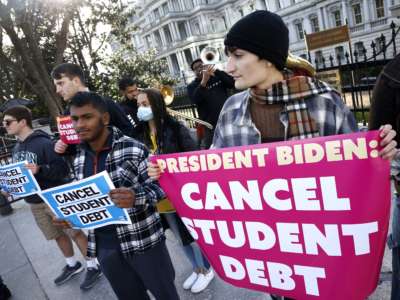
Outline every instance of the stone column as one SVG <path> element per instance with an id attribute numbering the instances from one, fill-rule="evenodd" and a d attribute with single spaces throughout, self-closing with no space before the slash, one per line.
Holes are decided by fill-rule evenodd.
<path id="1" fill-rule="evenodd" d="M 325 7 L 320 7 L 317 12 L 318 17 L 319 21 L 319 26 L 321 31 L 326 29 L 328 28 L 327 21 L 328 23 L 328 19 L 326 17 L 326 11 Z"/>
<path id="2" fill-rule="evenodd" d="M 196 47 L 191 47 L 190 49 L 193 59 L 197 59 L 199 57 L 199 53 L 198 55 Z"/>
<path id="3" fill-rule="evenodd" d="M 341 0 L 343 1 L 341 2 L 342 10 L 342 16 L 343 14 L 342 19 L 344 25 L 346 21 L 346 18 L 350 24 L 350 20 L 348 16 L 347 10 L 347 6 L 346 1 Z"/>
<path id="4" fill-rule="evenodd" d="M 167 46 L 167 42 L 165 37 L 163 28 L 161 26 L 158 30 L 161 38 L 162 48 L 166 47 Z"/>
<path id="5" fill-rule="evenodd" d="M 174 74 L 174 70 L 171 60 L 170 56 L 168 56 L 170 55 L 166 56 L 166 59 L 169 71 L 169 74 L 172 74 L 170 75 Z"/>
<path id="6" fill-rule="evenodd" d="M 183 53 L 183 51 L 180 51 L 180 50 L 176 52 L 177 57 L 180 70 L 182 70 L 183 68 L 183 70 L 187 69 L 187 65 L 185 57 Z"/>
<path id="7" fill-rule="evenodd" d="M 173 33 L 175 37 L 174 40 L 176 41 L 180 41 L 181 39 L 178 27 L 176 22 L 172 22 L 171 25 L 172 25 Z"/>
<path id="8" fill-rule="evenodd" d="M 186 20 L 184 21 L 186 26 L 185 26 L 187 33 L 188 37 L 193 36 L 192 31 L 189 20 Z"/>

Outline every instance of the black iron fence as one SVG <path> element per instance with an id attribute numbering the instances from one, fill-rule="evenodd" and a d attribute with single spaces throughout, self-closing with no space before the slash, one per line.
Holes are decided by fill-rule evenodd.
<path id="1" fill-rule="evenodd" d="M 386 35 L 382 33 L 381 35 L 374 38 L 370 44 L 365 46 L 363 42 L 356 42 L 351 45 L 347 51 L 336 53 L 335 55 L 331 54 L 327 57 L 321 55 L 321 51 L 315 51 L 308 56 L 309 61 L 313 63 L 317 71 L 317 76 L 324 80 L 324 75 L 327 77 L 331 76 L 337 82 L 327 81 L 335 86 L 341 92 L 343 100 L 353 111 L 357 119 L 365 125 L 368 120 L 368 113 L 373 90 L 377 77 L 383 68 L 400 50 L 397 48 L 399 36 L 398 34 L 400 29 L 393 21 L 390 25 L 390 29 Z"/>
<path id="2" fill-rule="evenodd" d="M 0 136 L 0 165 L 6 165 L 12 162 L 12 150 L 16 142 L 16 139 L 4 136 Z"/>

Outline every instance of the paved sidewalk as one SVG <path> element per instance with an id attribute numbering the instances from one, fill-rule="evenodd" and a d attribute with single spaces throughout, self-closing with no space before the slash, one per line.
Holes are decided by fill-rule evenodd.
<path id="1" fill-rule="evenodd" d="M 0 274 L 13 293 L 12 300 L 40 300 L 45 299 L 64 300 L 77 299 L 93 300 L 97 299 L 112 300 L 117 299 L 104 276 L 90 291 L 80 292 L 79 285 L 83 277 L 82 273 L 60 287 L 55 286 L 53 282 L 55 277 L 61 270 L 65 262 L 55 243 L 46 241 L 37 227 L 34 221 L 27 204 L 20 202 L 13 205 L 15 213 L 6 217 L 0 216 Z M 181 287 L 183 281 L 190 273 L 190 267 L 177 243 L 172 236 L 167 234 L 167 244 L 176 272 L 176 283 L 181 300 L 201 300 L 205 299 L 226 300 L 264 300 L 271 299 L 268 295 L 244 289 L 234 287 L 217 278 L 213 281 L 205 291 L 195 296 Z M 382 271 L 383 282 L 378 287 L 374 294 L 368 299 L 372 300 L 385 300 L 390 298 L 390 278 L 388 273 L 390 269 L 390 253 L 386 250 Z"/>

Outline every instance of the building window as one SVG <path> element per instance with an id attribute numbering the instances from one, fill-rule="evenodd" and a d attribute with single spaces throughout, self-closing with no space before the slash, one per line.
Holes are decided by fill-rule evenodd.
<path id="1" fill-rule="evenodd" d="M 179 74 L 180 73 L 180 69 L 176 54 L 172 54 L 170 57 L 173 69 L 173 73 L 175 74 Z"/>
<path id="2" fill-rule="evenodd" d="M 295 23 L 296 30 L 297 34 L 297 38 L 300 40 L 303 40 L 304 38 L 304 33 L 303 26 L 301 22 L 297 22 L 299 23 Z"/>
<path id="3" fill-rule="evenodd" d="M 383 49 L 383 42 L 381 38 L 379 36 L 377 39 L 376 37 L 374 41 L 375 45 L 375 52 L 378 53 L 382 51 Z"/>
<path id="4" fill-rule="evenodd" d="M 225 60 L 226 56 L 223 49 L 220 47 L 218 48 L 217 49 L 217 50 L 219 54 L 220 58 L 224 58 Z"/>
<path id="5" fill-rule="evenodd" d="M 281 9 L 282 8 L 281 1 L 280 0 L 276 0 L 276 7 L 277 9 Z"/>
<path id="6" fill-rule="evenodd" d="M 192 33 L 195 35 L 199 35 L 201 34 L 200 25 L 198 21 L 196 21 L 190 24 L 192 24 Z"/>
<path id="7" fill-rule="evenodd" d="M 244 14 L 243 9 L 241 8 L 238 10 L 241 18 L 242 16 L 243 18 Z"/>
<path id="8" fill-rule="evenodd" d="M 323 57 L 322 52 L 323 51 L 319 50 L 315 52 L 315 60 L 318 65 L 322 65 L 323 63 Z"/>
<path id="9" fill-rule="evenodd" d="M 357 41 L 354 45 L 354 52 L 357 52 L 359 58 L 362 54 L 363 56 L 364 45 L 362 41 L 358 42 Z"/>
<path id="10" fill-rule="evenodd" d="M 318 18 L 317 16 L 311 16 L 310 19 L 311 26 L 312 32 L 316 32 L 320 31 L 319 25 Z"/>
<path id="11" fill-rule="evenodd" d="M 167 25 L 163 27 L 164 35 L 167 43 L 171 43 L 173 41 L 169 26 Z"/>
<path id="12" fill-rule="evenodd" d="M 154 15 L 154 19 L 157 20 L 161 17 L 160 16 L 158 8 L 153 11 Z"/>
<path id="13" fill-rule="evenodd" d="M 332 24 L 336 27 L 342 26 L 342 23 L 341 14 L 340 10 L 337 10 L 332 13 L 333 19 L 334 24 Z"/>
<path id="14" fill-rule="evenodd" d="M 178 22 L 178 28 L 180 35 L 181 39 L 183 40 L 187 38 L 188 36 L 185 24 L 185 22 Z"/>
<path id="15" fill-rule="evenodd" d="M 213 32 L 217 32 L 217 24 L 215 19 L 211 19 L 210 21 L 211 25 L 211 31 Z"/>
<path id="16" fill-rule="evenodd" d="M 159 31 L 158 30 L 154 32 L 154 35 L 157 46 L 160 46 L 158 47 L 162 46 L 162 41 L 161 36 Z"/>
<path id="17" fill-rule="evenodd" d="M 224 15 L 223 17 L 222 15 L 223 27 L 224 25 L 223 30 L 226 30 L 228 26 L 227 25 L 226 19 Z"/>
<path id="18" fill-rule="evenodd" d="M 168 3 L 167 2 L 162 5 L 162 10 L 164 14 L 165 15 L 169 13 Z"/>
<path id="19" fill-rule="evenodd" d="M 191 50 L 189 49 L 185 49 L 184 52 L 185 58 L 188 65 L 190 65 L 193 60 L 192 53 L 191 55 Z"/>
<path id="20" fill-rule="evenodd" d="M 208 46 L 208 44 L 203 44 L 199 46 L 199 52 L 201 52 L 204 48 Z"/>
<path id="21" fill-rule="evenodd" d="M 173 7 L 173 11 L 181 11 L 180 1 L 171 1 Z"/>
<path id="22" fill-rule="evenodd" d="M 375 0 L 376 17 L 378 18 L 382 18 L 385 17 L 384 2 L 383 0 Z"/>
<path id="23" fill-rule="evenodd" d="M 359 3 L 357 3 L 352 6 L 354 22 L 355 25 L 360 24 L 362 23 L 362 19 L 361 4 Z"/>
<path id="24" fill-rule="evenodd" d="M 141 47 L 142 45 L 142 43 L 139 35 L 135 35 L 134 38 L 136 47 Z"/>
<path id="25" fill-rule="evenodd" d="M 146 35 L 148 36 L 145 36 L 145 40 L 146 46 L 147 48 L 151 48 L 152 46 L 152 40 L 150 35 Z"/>
<path id="26" fill-rule="evenodd" d="M 192 9 L 194 7 L 194 3 L 193 0 L 186 0 L 186 1 L 185 5 L 187 9 Z"/>
<path id="27" fill-rule="evenodd" d="M 335 58 L 338 60 L 343 61 L 345 57 L 344 48 L 343 46 L 337 46 L 339 47 L 335 47 Z"/>

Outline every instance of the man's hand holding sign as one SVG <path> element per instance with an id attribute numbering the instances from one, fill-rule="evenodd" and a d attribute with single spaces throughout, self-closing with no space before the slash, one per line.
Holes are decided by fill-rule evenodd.
<path id="1" fill-rule="evenodd" d="M 111 199 L 117 207 L 122 208 L 131 208 L 134 206 L 135 200 L 135 194 L 133 190 L 128 188 L 122 187 L 123 188 L 118 188 L 111 190 L 109 194 Z"/>
<path id="2" fill-rule="evenodd" d="M 36 164 L 32 163 L 27 163 L 25 166 L 25 168 L 31 171 L 33 175 L 35 175 L 39 172 L 40 168 L 40 166 Z"/>
<path id="3" fill-rule="evenodd" d="M 130 224 L 130 220 L 126 211 L 120 208 L 131 208 L 134 202 L 134 192 L 126 188 L 115 188 L 107 173 L 102 172 L 82 180 L 47 190 L 42 193 L 42 197 L 52 209 L 56 216 L 53 222 L 57 225 L 64 227 L 91 228 L 95 228 L 111 224 Z"/>
<path id="4" fill-rule="evenodd" d="M 163 155 L 154 157 L 149 169 L 149 176 L 157 177 L 161 170 L 160 183 L 173 203 L 186 226 L 209 258 L 214 268 L 223 279 L 235 285 L 298 299 L 312 299 L 318 296 L 322 299 L 364 299 L 375 289 L 380 269 L 385 243 L 390 205 L 389 163 L 380 158 L 391 158 L 395 152 L 393 139 L 394 133 L 388 126 L 380 131 L 319 138 L 300 141 L 229 148 L 211 151 L 193 152 L 177 155 Z"/>
<path id="5" fill-rule="evenodd" d="M 135 197 L 135 193 L 131 189 L 125 188 L 115 188 L 109 192 L 110 199 L 112 200 L 116 207 L 121 208 L 132 208 L 134 205 Z M 56 226 L 60 226 L 64 228 L 72 228 L 73 226 L 68 220 L 64 219 L 59 219 L 55 217 L 53 220 L 53 222 Z"/>

